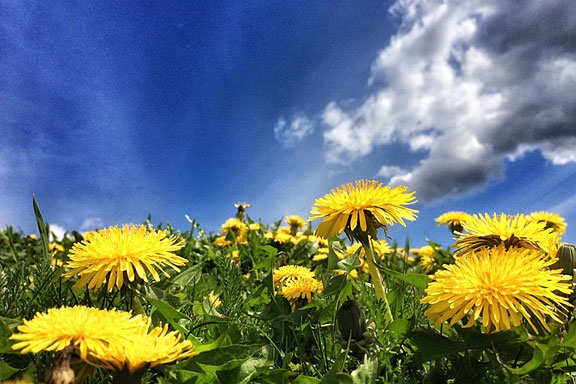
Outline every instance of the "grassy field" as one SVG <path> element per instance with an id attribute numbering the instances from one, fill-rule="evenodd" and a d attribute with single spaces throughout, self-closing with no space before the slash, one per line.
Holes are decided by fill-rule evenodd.
<path id="1" fill-rule="evenodd" d="M 571 257 L 556 260 L 556 253 L 573 257 L 571 246 L 565 245 L 547 229 L 547 245 L 532 236 L 534 232 L 521 234 L 516 227 L 530 224 L 515 222 L 513 216 L 502 217 L 503 225 L 517 230 L 504 236 L 502 226 L 490 235 L 465 226 L 457 237 L 485 241 L 489 251 L 470 252 L 467 247 L 478 246 L 472 241 L 455 248 L 432 243 L 416 251 L 381 234 L 355 243 L 342 233 L 325 239 L 315 235 L 310 222 L 291 216 L 273 224 L 252 220 L 245 206 L 239 205 L 219 233 L 207 233 L 191 219 L 190 229 L 182 233 L 167 225 L 142 224 L 115 228 L 116 232 L 69 233 L 56 240 L 35 205 L 40 235 L 26 234 L 9 227 L 0 232 L 0 379 L 7 383 L 37 383 L 59 375 L 69 382 L 72 369 L 77 381 L 100 383 L 400 383 L 574 383 L 576 347 L 576 326 L 572 323 L 571 280 Z M 112 264 L 105 255 L 89 264 L 82 258 L 95 249 L 107 254 L 131 252 L 144 260 L 140 265 Z M 107 320 L 110 313 L 142 322 L 122 329 L 124 320 Z M 127 250 L 113 244 L 115 239 L 131 245 Z M 352 240 L 363 235 L 346 228 Z M 106 330 L 115 340 L 98 335 Z M 472 288 L 475 280 L 481 281 L 481 288 Z"/>

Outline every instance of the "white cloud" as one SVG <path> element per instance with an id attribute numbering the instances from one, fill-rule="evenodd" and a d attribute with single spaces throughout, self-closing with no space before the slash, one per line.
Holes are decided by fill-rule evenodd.
<path id="1" fill-rule="evenodd" d="M 304 113 L 296 113 L 289 122 L 283 118 L 279 118 L 274 127 L 274 132 L 276 140 L 287 147 L 292 147 L 303 140 L 306 137 L 313 133 L 313 124 Z"/>
<path id="2" fill-rule="evenodd" d="M 400 28 L 374 62 L 369 83 L 375 91 L 355 106 L 332 101 L 323 110 L 325 157 L 329 163 L 342 164 L 367 155 L 379 146 L 395 143 L 406 143 L 412 152 L 421 151 L 425 157 L 413 169 L 403 170 L 383 166 L 381 177 L 391 177 L 391 183 L 403 183 L 418 191 L 420 199 L 429 201 L 462 194 L 482 188 L 488 180 L 501 176 L 505 156 L 512 159 L 528 150 L 537 149 L 555 165 L 576 162 L 576 55 L 576 9 L 570 0 L 544 2 L 533 0 L 519 3 L 511 0 L 463 1 L 398 0 L 390 11 L 403 20 Z"/>
<path id="3" fill-rule="evenodd" d="M 103 219 L 99 217 L 89 217 L 85 219 L 84 219 L 80 226 L 80 230 L 83 231 L 88 231 L 97 229 L 101 229 L 105 227 L 105 224 Z"/>
<path id="4" fill-rule="evenodd" d="M 407 174 L 406 170 L 400 167 L 396 166 L 382 166 L 379 170 L 376 176 L 379 177 L 389 179 L 403 175 Z"/>
<path id="5" fill-rule="evenodd" d="M 53 236 L 55 240 L 59 241 L 63 239 L 64 236 L 67 231 L 63 226 L 56 224 L 50 223 L 49 225 L 50 231 Z"/>

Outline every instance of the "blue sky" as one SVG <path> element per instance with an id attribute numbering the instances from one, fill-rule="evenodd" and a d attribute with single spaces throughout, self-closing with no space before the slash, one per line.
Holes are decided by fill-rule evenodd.
<path id="1" fill-rule="evenodd" d="M 264 1 L 182 2 L 34 2 L 6 1 L 0 4 L 0 168 L 0 223 L 35 232 L 31 194 L 35 194 L 46 220 L 56 228 L 82 231 L 115 224 L 143 222 L 150 213 L 153 223 L 167 222 L 183 230 L 190 228 L 185 215 L 195 218 L 207 231 L 215 231 L 235 212 L 235 202 L 250 202 L 249 216 L 269 224 L 291 213 L 307 217 L 315 200 L 339 185 L 363 178 L 404 185 L 417 192 L 419 219 L 406 227 L 394 226 L 389 234 L 402 244 L 407 236 L 414 245 L 424 245 L 426 238 L 450 245 L 449 230 L 435 226 L 434 218 L 446 211 L 525 213 L 544 209 L 563 215 L 569 224 L 564 240 L 576 244 L 576 52 L 576 11 L 571 1 L 439 1 L 401 0 L 395 1 L 297 2 Z"/>

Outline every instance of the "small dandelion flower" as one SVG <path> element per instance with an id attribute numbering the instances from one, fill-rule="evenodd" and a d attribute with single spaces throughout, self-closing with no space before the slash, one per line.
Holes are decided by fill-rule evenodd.
<path id="1" fill-rule="evenodd" d="M 461 232 L 463 231 L 463 223 L 464 223 L 472 218 L 472 216 L 464 212 L 458 211 L 449 211 L 439 216 L 435 220 L 438 226 L 445 225 L 449 228 L 452 233 Z"/>
<path id="2" fill-rule="evenodd" d="M 37 353 L 41 351 L 59 351 L 71 345 L 75 347 L 82 359 L 87 361 L 90 354 L 100 353 L 106 349 L 111 340 L 125 341 L 130 338 L 130 335 L 140 333 L 146 330 L 148 326 L 147 321 L 139 315 L 133 317 L 130 313 L 79 306 L 48 309 L 46 313 L 38 313 L 30 320 L 23 320 L 24 324 L 17 328 L 18 332 L 13 334 L 10 338 L 19 341 L 11 347 L 16 350 L 22 349 L 21 353 Z"/>
<path id="3" fill-rule="evenodd" d="M 473 215 L 471 219 L 463 223 L 464 231 L 457 239 L 453 247 L 456 249 L 455 254 L 459 256 L 471 251 L 475 251 L 487 247 L 495 247 L 500 244 L 504 244 L 506 248 L 517 247 L 530 249 L 548 252 L 550 245 L 556 242 L 557 236 L 553 233 L 551 229 L 545 229 L 545 224 L 537 221 L 530 221 L 523 215 L 519 215 L 511 216 L 504 214 L 490 216 L 487 214 L 483 215 Z"/>
<path id="4" fill-rule="evenodd" d="M 212 292 L 210 292 L 208 296 L 204 299 L 207 300 L 211 307 L 215 308 L 215 309 L 219 307 L 222 303 L 220 298 Z"/>
<path id="5" fill-rule="evenodd" d="M 567 225 L 564 219 L 560 216 L 556 214 L 550 212 L 542 211 L 536 211 L 538 212 L 533 212 L 527 216 L 528 221 L 535 221 L 544 223 L 546 229 L 551 229 L 555 232 L 559 234 L 564 234 L 566 229 Z"/>
<path id="6" fill-rule="evenodd" d="M 225 234 L 226 234 L 231 231 L 238 237 L 242 237 L 247 231 L 248 229 L 248 225 L 242 221 L 236 218 L 231 218 L 226 221 L 221 227 L 221 231 Z"/>
<path id="7" fill-rule="evenodd" d="M 389 188 L 376 181 L 359 180 L 354 184 L 349 183 L 332 190 L 330 194 L 316 200 L 311 212 L 310 220 L 322 219 L 316 230 L 316 235 L 325 238 L 336 236 L 345 231 L 351 237 L 357 238 L 366 234 L 370 235 L 373 239 L 377 239 L 377 228 L 384 228 L 397 222 L 405 226 L 404 220 L 415 220 L 417 211 L 404 206 L 415 203 L 414 192 L 406 194 L 406 187 Z"/>
<path id="8" fill-rule="evenodd" d="M 250 223 L 248 226 L 250 231 L 259 231 L 261 228 L 261 224 L 259 223 Z"/>
<path id="9" fill-rule="evenodd" d="M 290 231 L 292 235 L 297 235 L 295 234 L 299 231 L 298 230 L 306 228 L 306 220 L 301 217 L 297 215 L 293 215 L 291 216 L 287 216 L 285 220 L 289 227 L 290 227 Z"/>
<path id="10" fill-rule="evenodd" d="M 424 246 L 420 248 L 412 249 L 409 251 L 420 258 L 420 265 L 424 271 L 432 271 L 436 264 L 436 260 L 434 257 L 435 249 L 429 245 L 428 246 Z"/>
<path id="11" fill-rule="evenodd" d="M 132 282 L 137 278 L 148 282 L 147 274 L 150 273 L 157 282 L 161 279 L 156 269 L 157 268 L 168 278 L 168 273 L 163 270 L 161 266 L 166 265 L 177 271 L 189 261 L 174 254 L 183 246 L 183 241 L 178 239 L 174 236 L 167 237 L 167 231 L 148 231 L 145 226 L 126 225 L 122 228 L 112 227 L 88 234 L 83 241 L 74 245 L 69 254 L 69 259 L 65 267 L 73 270 L 65 274 L 66 279 L 76 275 L 81 278 L 73 287 L 77 289 L 85 285 L 90 289 L 98 289 L 107 279 L 107 288 L 110 293 L 115 285 L 119 290 L 124 283 L 125 279 Z"/>
<path id="12" fill-rule="evenodd" d="M 543 253 L 531 249 L 515 248 L 507 249 L 504 244 L 500 244 L 495 248 L 483 248 L 476 252 L 468 253 L 457 259 L 454 264 L 445 265 L 445 269 L 436 272 L 426 290 L 427 296 L 420 301 L 431 305 L 425 313 L 436 326 L 450 319 L 449 327 L 468 316 L 468 320 L 464 327 L 470 327 L 481 318 L 481 322 L 486 332 L 498 332 L 521 324 L 521 318 L 525 319 L 536 333 L 538 332 L 534 324 L 535 318 L 546 330 L 550 331 L 546 316 L 553 321 L 562 322 L 558 313 L 570 305 L 566 297 L 559 295 L 572 293 L 570 277 L 562 275 L 561 270 L 550 270 L 549 267 L 556 261 Z"/>
<path id="13" fill-rule="evenodd" d="M 294 279 L 301 278 L 315 278 L 315 273 L 308 268 L 302 266 L 294 265 L 287 265 L 279 268 L 273 272 L 273 277 L 274 285 L 277 286 L 284 284 L 289 281 Z"/>
<path id="14" fill-rule="evenodd" d="M 306 300 L 308 303 L 312 301 L 312 295 L 319 293 L 323 290 L 322 282 L 310 277 L 302 277 L 289 280 L 283 285 L 279 294 L 285 297 L 293 305 L 300 300 Z"/>

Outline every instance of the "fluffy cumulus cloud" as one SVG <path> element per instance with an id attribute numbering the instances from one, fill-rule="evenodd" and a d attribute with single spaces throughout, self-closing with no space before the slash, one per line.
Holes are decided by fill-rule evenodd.
<path id="1" fill-rule="evenodd" d="M 303 140 L 306 137 L 310 135 L 313 131 L 313 124 L 305 114 L 297 112 L 289 122 L 283 118 L 279 118 L 274 127 L 274 132 L 276 140 L 287 147 L 292 147 Z"/>
<path id="2" fill-rule="evenodd" d="M 327 161 L 336 164 L 348 162 L 369 154 L 377 147 L 387 144 L 402 143 L 411 151 L 422 154 L 422 160 L 411 169 L 403 170 L 396 164 L 384 164 L 378 175 L 389 179 L 391 184 L 402 183 L 418 191 L 420 200 L 430 201 L 466 193 L 482 187 L 490 179 L 500 177 L 504 158 L 514 159 L 527 151 L 538 150 L 553 164 L 561 165 L 576 161 L 576 30 L 576 9 L 572 0 L 539 1 L 492 0 L 478 1 L 456 0 L 398 0 L 390 10 L 402 20 L 399 29 L 374 62 L 369 83 L 372 93 L 354 105 L 335 101 L 326 106 L 321 117 L 325 126 L 324 137 Z"/>

